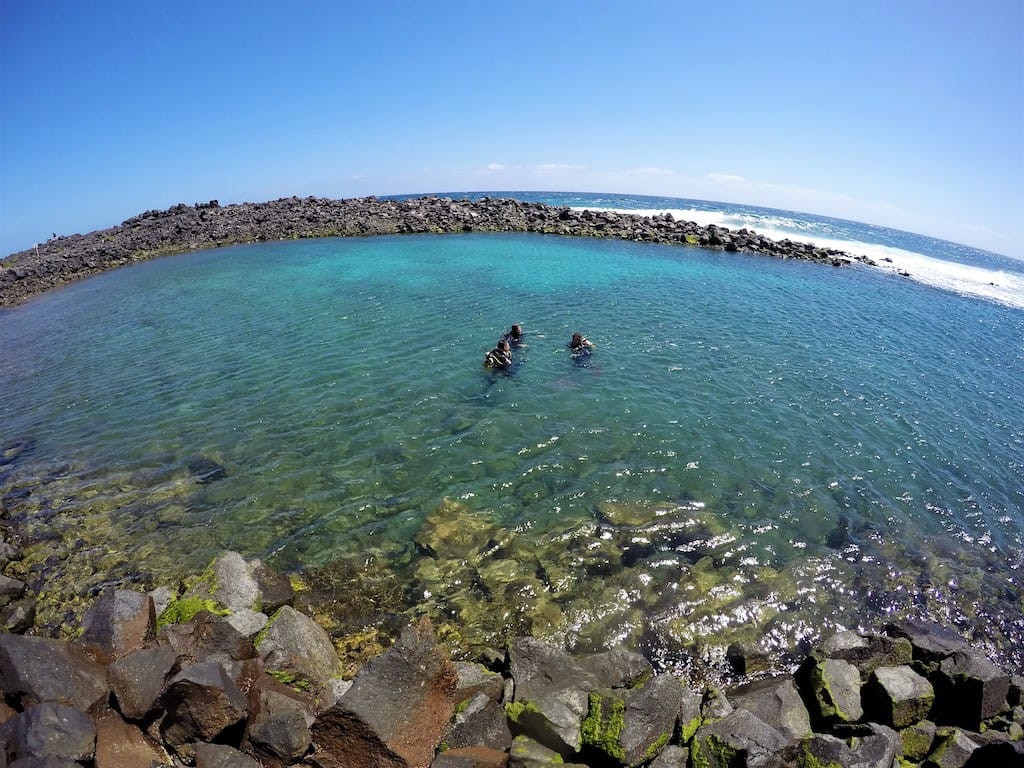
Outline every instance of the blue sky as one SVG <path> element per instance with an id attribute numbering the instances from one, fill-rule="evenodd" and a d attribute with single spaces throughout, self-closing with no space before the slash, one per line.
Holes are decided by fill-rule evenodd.
<path id="1" fill-rule="evenodd" d="M 299 195 L 341 197 L 442 191 L 519 189 L 647 193 L 772 206 L 848 218 L 915 231 L 1024 258 L 1016 232 L 1024 223 L 1024 0 L 855 0 L 694 2 L 583 0 L 404 0 L 144 2 L 0 0 L 0 255 L 21 250 L 52 236 L 109 227 L 145 210 L 218 198 L 222 204 Z"/>

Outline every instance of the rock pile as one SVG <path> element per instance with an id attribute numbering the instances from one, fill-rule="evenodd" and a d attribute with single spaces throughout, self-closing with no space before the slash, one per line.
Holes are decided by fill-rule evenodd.
<path id="1" fill-rule="evenodd" d="M 787 240 L 775 241 L 744 229 L 737 231 L 673 219 L 670 213 L 649 217 L 601 211 L 580 211 L 509 199 L 456 200 L 432 197 L 399 200 L 368 198 L 338 200 L 294 197 L 267 202 L 220 206 L 217 200 L 191 206 L 178 204 L 165 211 L 147 211 L 114 227 L 86 234 L 57 237 L 0 260 L 0 306 L 13 305 L 58 286 L 123 265 L 163 255 L 236 244 L 306 238 L 364 236 L 387 234 L 481 232 L 528 232 L 583 237 L 606 238 L 678 245 L 688 245 L 816 261 L 837 266 L 865 258 Z"/>
<path id="2" fill-rule="evenodd" d="M 438 643 L 428 619 L 405 628 L 392 646 L 345 681 L 331 639 L 313 620 L 293 608 L 290 581 L 255 561 L 230 552 L 222 554 L 194 584 L 177 595 L 164 588 L 147 594 L 110 588 L 90 607 L 77 640 L 58 640 L 14 633 L 0 634 L 0 766 L 124 768 L 193 765 L 204 768 L 305 765 L 320 768 L 534 768 L 557 765 L 667 768 L 744 766 L 937 767 L 1024 765 L 1024 679 L 1005 673 L 957 635 L 941 627 L 910 620 L 891 623 L 878 634 L 840 633 L 809 654 L 793 675 L 750 680 L 729 689 L 694 690 L 672 675 L 657 672 L 643 655 L 620 649 L 577 657 L 524 636 L 473 661 L 454 662 Z M 731 658 L 739 676 L 754 661 L 737 648 Z"/>

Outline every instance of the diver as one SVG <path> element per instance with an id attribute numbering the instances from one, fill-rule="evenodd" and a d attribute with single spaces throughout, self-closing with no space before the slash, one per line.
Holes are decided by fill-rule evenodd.
<path id="1" fill-rule="evenodd" d="M 504 334 L 503 339 L 514 346 L 522 346 L 524 336 L 521 325 L 517 323 L 512 325 L 510 330 Z"/>
<path id="2" fill-rule="evenodd" d="M 572 334 L 571 340 L 568 346 L 574 356 L 587 356 L 595 349 L 595 345 L 580 333 L 576 332 Z"/>
<path id="3" fill-rule="evenodd" d="M 503 370 L 509 370 L 512 365 L 512 359 L 511 348 L 509 343 L 504 337 L 497 342 L 496 347 L 487 353 L 484 359 L 484 365 L 488 368 Z"/>

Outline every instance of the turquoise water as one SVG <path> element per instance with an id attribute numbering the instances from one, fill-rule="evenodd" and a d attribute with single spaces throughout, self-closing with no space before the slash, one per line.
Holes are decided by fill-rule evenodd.
<path id="1" fill-rule="evenodd" d="M 308 241 L 235 247 L 148 262 L 75 284 L 0 315 L 0 446 L 22 445 L 0 469 L 0 488 L 26 530 L 59 532 L 64 545 L 37 534 L 51 595 L 82 594 L 111 578 L 152 586 L 200 569 L 224 547 L 262 558 L 281 570 L 308 569 L 347 595 L 318 595 L 344 632 L 391 614 L 427 612 L 451 621 L 466 647 L 499 641 L 502 632 L 531 631 L 582 649 L 627 642 L 675 664 L 719 660 L 729 639 L 750 639 L 778 652 L 840 626 L 874 628 L 891 616 L 912 614 L 950 621 L 1019 667 L 1024 637 L 1021 569 L 1024 564 L 1024 312 L 863 268 L 841 269 L 697 249 L 523 235 L 456 235 Z M 509 376 L 484 370 L 482 357 L 513 321 L 528 333 Z M 225 467 L 225 477 L 198 484 L 187 466 L 202 457 Z M 589 360 L 572 360 L 565 345 L 578 329 L 598 346 Z"/>

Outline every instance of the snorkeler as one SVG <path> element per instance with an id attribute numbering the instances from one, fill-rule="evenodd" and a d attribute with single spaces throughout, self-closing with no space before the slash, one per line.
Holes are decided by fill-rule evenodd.
<path id="1" fill-rule="evenodd" d="M 523 341 L 523 332 L 520 324 L 513 324 L 510 330 L 504 334 L 503 339 L 511 344 L 511 345 L 518 346 L 522 345 Z"/>
<path id="2" fill-rule="evenodd" d="M 497 342 L 497 346 L 485 355 L 484 363 L 485 367 L 506 370 L 510 368 L 512 364 L 512 356 L 509 342 L 504 337 Z"/>
<path id="3" fill-rule="evenodd" d="M 589 355 L 591 351 L 595 349 L 595 345 L 591 342 L 579 332 L 575 332 L 572 336 L 571 340 L 568 346 L 574 355 Z"/>

